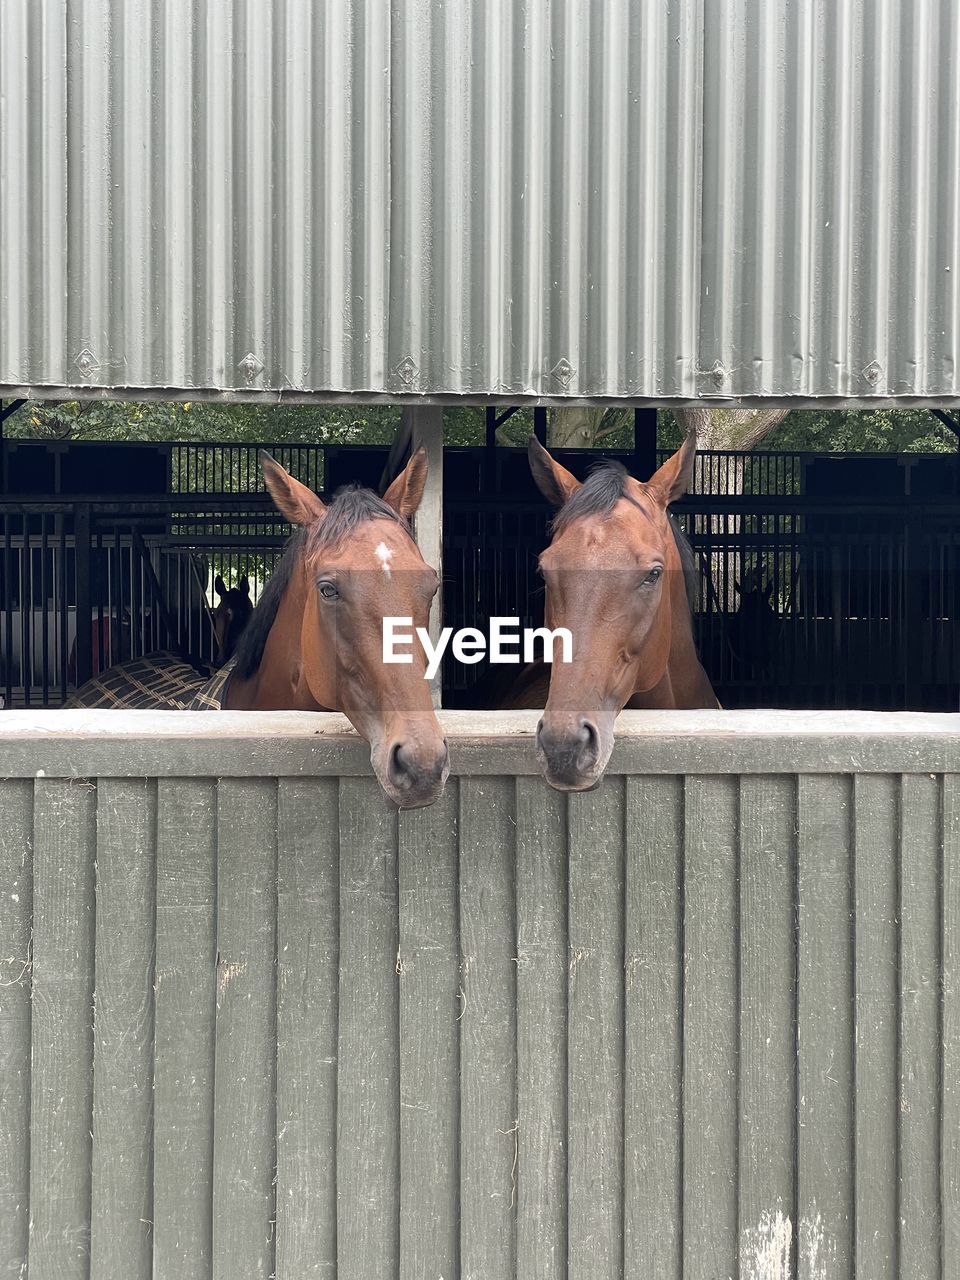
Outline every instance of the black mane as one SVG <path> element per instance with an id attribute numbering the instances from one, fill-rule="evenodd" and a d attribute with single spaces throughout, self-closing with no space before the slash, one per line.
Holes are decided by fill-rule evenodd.
<path id="1" fill-rule="evenodd" d="M 274 624 L 280 603 L 289 585 L 295 565 L 302 554 L 309 554 L 339 545 L 362 524 L 371 519 L 389 519 L 407 529 L 407 524 L 398 513 L 371 490 L 352 485 L 339 489 L 328 506 L 325 516 L 313 526 L 297 529 L 287 543 L 282 558 L 266 584 L 263 594 L 239 640 L 236 651 L 234 673 L 238 680 L 249 680 L 260 667 L 268 636 Z"/>
<path id="2" fill-rule="evenodd" d="M 622 463 L 612 460 L 605 460 L 595 466 L 585 481 L 557 513 L 551 523 L 550 530 L 553 536 L 563 532 L 574 520 L 587 516 L 609 514 L 620 499 L 624 497 L 629 474 Z"/>
<path id="3" fill-rule="evenodd" d="M 586 480 L 557 513 L 550 525 L 551 536 L 560 534 L 574 521 L 582 517 L 609 514 L 621 498 L 644 510 L 627 491 L 628 470 L 617 460 L 603 460 L 594 467 Z M 688 602 L 692 612 L 698 609 L 701 583 L 693 548 L 675 516 L 668 513 L 669 522 L 680 557 Z"/>
<path id="4" fill-rule="evenodd" d="M 669 522 L 680 557 L 684 578 L 686 594 L 691 613 L 699 611 L 702 582 L 701 573 L 696 561 L 696 554 L 678 519 L 672 513 L 668 513 Z"/>

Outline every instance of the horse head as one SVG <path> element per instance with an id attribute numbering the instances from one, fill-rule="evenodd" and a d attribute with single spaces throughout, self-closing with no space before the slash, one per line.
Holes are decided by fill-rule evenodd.
<path id="1" fill-rule="evenodd" d="M 667 508 L 685 492 L 693 469 L 695 442 L 692 435 L 646 484 L 637 481 L 617 462 L 602 463 L 582 484 L 532 437 L 529 447 L 530 466 L 539 489 L 557 510 L 551 529 L 553 539 L 538 561 L 545 584 L 545 624 L 549 628 L 565 627 L 573 637 L 572 662 L 553 664 L 544 715 L 537 729 L 537 757 L 548 783 L 562 790 L 584 790 L 597 786 L 612 753 L 614 720 L 626 704 L 653 706 L 716 706 L 716 701 L 695 652 L 679 532 L 670 521 Z"/>
<path id="2" fill-rule="evenodd" d="M 227 692 L 226 706 L 341 711 L 370 745 L 372 766 L 387 796 L 403 809 L 431 804 L 442 792 L 448 772 L 448 749 L 433 708 L 422 651 L 404 665 L 386 666 L 383 659 L 384 618 L 401 616 L 426 629 L 432 600 L 440 585 L 437 572 L 426 564 L 408 526 L 420 503 L 427 475 L 426 451 L 418 449 L 381 498 L 368 489 L 343 489 L 327 504 L 265 453 L 260 453 L 265 482 L 278 510 L 299 529 L 271 580 L 238 649 L 235 673 Z"/>

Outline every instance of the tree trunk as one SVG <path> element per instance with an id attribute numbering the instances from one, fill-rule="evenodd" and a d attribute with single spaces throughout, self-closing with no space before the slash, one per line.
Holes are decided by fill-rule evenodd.
<path id="1" fill-rule="evenodd" d="M 686 432 L 692 429 L 696 431 L 698 450 L 712 450 L 749 451 L 770 434 L 773 430 L 790 412 L 789 408 L 754 409 L 689 407 L 673 410 L 678 424 Z"/>
<path id="2" fill-rule="evenodd" d="M 548 418 L 548 446 L 552 448 L 589 448 L 594 447 L 605 411 L 602 407 L 571 406 L 554 409 Z"/>

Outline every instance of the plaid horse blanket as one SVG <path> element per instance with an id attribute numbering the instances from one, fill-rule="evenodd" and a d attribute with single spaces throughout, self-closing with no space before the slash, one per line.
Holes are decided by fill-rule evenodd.
<path id="1" fill-rule="evenodd" d="M 188 710 L 219 710 L 225 689 L 233 670 L 233 661 L 218 669 L 206 664 L 192 665 L 173 652 L 159 652 L 118 664 L 95 676 L 75 691 L 63 705 L 69 708 L 151 709 Z"/>

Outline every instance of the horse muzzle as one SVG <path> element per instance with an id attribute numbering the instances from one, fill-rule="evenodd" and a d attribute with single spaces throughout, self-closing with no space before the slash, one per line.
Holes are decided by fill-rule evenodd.
<path id="1" fill-rule="evenodd" d="M 401 809 L 410 809 L 428 806 L 437 800 L 443 792 L 449 772 L 449 753 L 445 739 L 421 741 L 411 738 L 394 741 L 380 750 L 372 752 L 372 763 L 382 787 L 389 799 Z"/>
<path id="2" fill-rule="evenodd" d="M 588 717 L 565 717 L 558 721 L 545 716 L 538 724 L 536 738 L 536 749 L 539 766 L 547 782 L 556 789 L 566 791 L 578 791 L 591 790 L 599 784 L 612 749 L 612 732 Z"/>

